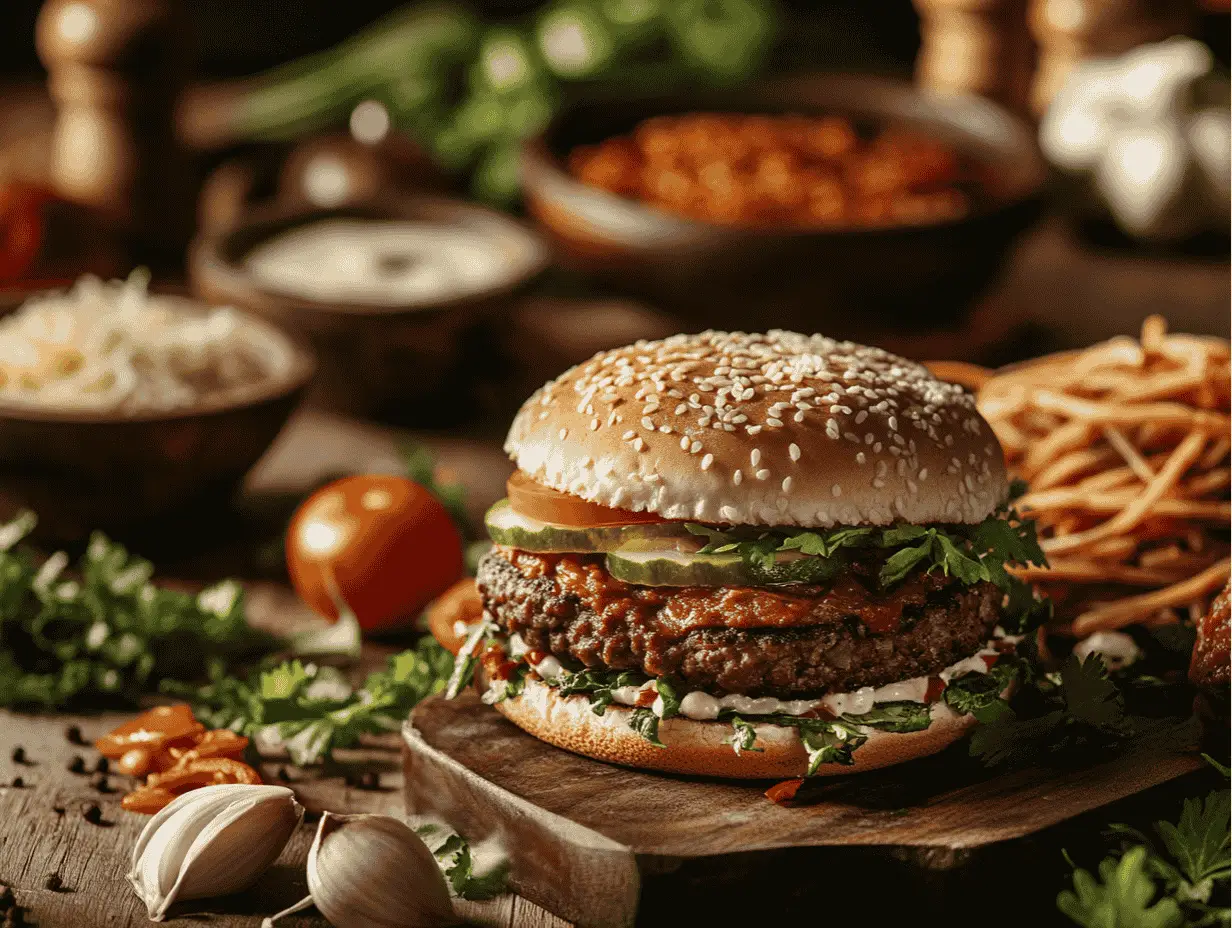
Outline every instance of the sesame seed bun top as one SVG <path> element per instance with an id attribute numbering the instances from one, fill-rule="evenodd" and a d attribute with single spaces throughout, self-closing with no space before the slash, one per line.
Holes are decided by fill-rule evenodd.
<path id="1" fill-rule="evenodd" d="M 601 352 L 538 389 L 515 416 L 505 447 L 520 470 L 543 485 L 606 506 L 713 523 L 826 527 L 837 525 L 982 521 L 1006 498 L 1007 485 L 1001 449 L 988 423 L 977 412 L 973 398 L 957 386 L 936 380 L 924 367 L 878 349 L 785 331 L 751 334 L 708 331 Z"/>

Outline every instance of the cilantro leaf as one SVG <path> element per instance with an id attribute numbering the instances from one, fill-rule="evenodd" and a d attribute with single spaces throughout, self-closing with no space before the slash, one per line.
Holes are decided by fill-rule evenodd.
<path id="1" fill-rule="evenodd" d="M 1072 890 L 1064 890 L 1058 895 L 1057 906 L 1061 912 L 1082 928 L 1181 928 L 1187 923 L 1184 914 L 1175 899 L 1166 896 L 1157 900 L 1158 888 L 1146 871 L 1147 853 L 1145 847 L 1135 847 L 1118 860 L 1109 856 L 1100 863 L 1097 877 L 1082 869 L 1074 871 Z"/>

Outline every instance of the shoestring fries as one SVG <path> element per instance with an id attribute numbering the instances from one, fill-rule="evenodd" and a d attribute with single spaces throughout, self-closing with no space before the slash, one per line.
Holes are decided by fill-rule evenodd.
<path id="1" fill-rule="evenodd" d="M 1140 339 L 1120 337 L 1083 351 L 1052 355 L 982 379 L 978 386 L 979 407 L 1000 438 L 1013 473 L 1027 482 L 1029 490 L 1015 505 L 1036 522 L 1051 568 L 1032 568 L 1019 572 L 1050 594 L 1077 637 L 1137 623 L 1155 625 L 1201 616 L 1229 577 L 1230 468 L 1229 345 L 1227 340 L 1169 333 L 1164 318 L 1155 315 L 1144 322 Z"/>

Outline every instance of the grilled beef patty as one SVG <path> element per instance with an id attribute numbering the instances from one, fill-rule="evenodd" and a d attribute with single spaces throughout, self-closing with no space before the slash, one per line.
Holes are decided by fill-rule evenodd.
<path id="1" fill-rule="evenodd" d="M 847 691 L 935 673 L 975 652 L 989 637 L 1000 616 L 1001 591 L 988 582 L 966 586 L 942 575 L 916 573 L 885 594 L 875 589 L 875 572 L 867 565 L 853 564 L 828 588 L 810 586 L 776 589 L 635 586 L 608 575 L 601 555 L 539 554 L 496 548 L 480 561 L 477 579 L 485 608 L 507 633 L 518 632 L 531 648 L 600 668 L 641 671 L 652 676 L 675 674 L 692 687 L 712 692 L 795 698 Z"/>

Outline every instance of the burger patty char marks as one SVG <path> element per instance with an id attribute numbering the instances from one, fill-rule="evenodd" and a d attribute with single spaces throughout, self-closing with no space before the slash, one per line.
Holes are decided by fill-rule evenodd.
<path id="1" fill-rule="evenodd" d="M 1001 591 L 988 582 L 967 586 L 940 575 L 917 573 L 886 594 L 864 591 L 858 564 L 839 578 L 833 591 L 819 587 L 798 587 L 789 592 L 768 589 L 635 586 L 610 577 L 601 556 L 542 554 L 497 549 L 480 560 L 477 581 L 486 609 L 507 633 L 519 633 L 531 649 L 545 651 L 594 667 L 678 676 L 690 687 L 712 691 L 787 698 L 849 691 L 935 673 L 975 652 L 987 640 L 1000 615 Z M 883 614 L 893 605 L 898 619 L 888 627 Z M 877 619 L 872 627 L 860 617 L 867 607 Z"/>

